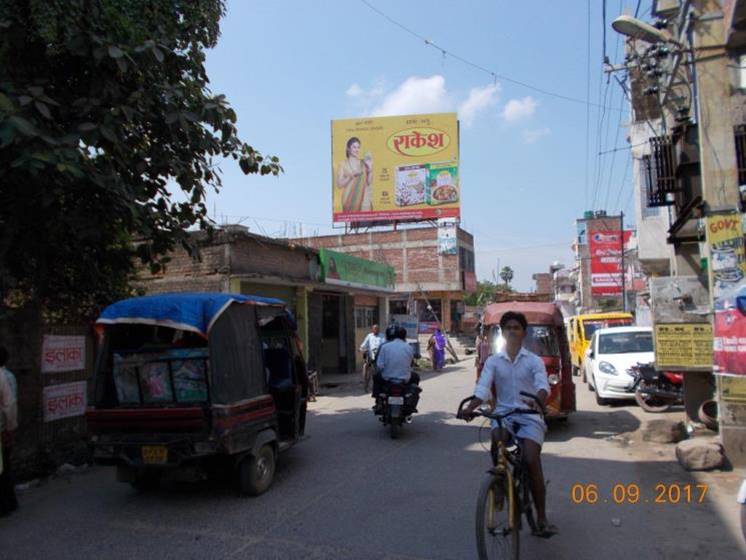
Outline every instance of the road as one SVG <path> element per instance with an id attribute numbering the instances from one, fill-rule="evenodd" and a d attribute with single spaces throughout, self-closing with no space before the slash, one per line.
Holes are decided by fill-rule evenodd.
<path id="1" fill-rule="evenodd" d="M 222 480 L 195 484 L 166 484 L 153 494 L 138 494 L 126 484 L 116 483 L 112 469 L 94 468 L 82 474 L 58 478 L 23 493 L 21 511 L 0 521 L 0 556 L 4 559 L 51 558 L 57 559 L 104 558 L 110 559 L 167 558 L 300 559 L 456 560 L 475 558 L 474 515 L 476 491 L 490 460 L 479 442 L 480 426 L 456 421 L 453 414 L 460 398 L 471 393 L 473 371 L 466 360 L 439 373 L 424 374 L 421 412 L 398 440 L 392 442 L 369 410 L 370 402 L 357 385 L 347 384 L 330 390 L 312 406 L 308 424 L 309 438 L 282 456 L 274 487 L 260 498 L 240 498 Z M 524 558 L 581 559 L 678 558 L 743 558 L 733 492 L 739 473 L 688 474 L 674 461 L 672 446 L 652 446 L 641 442 L 638 429 L 647 417 L 635 406 L 598 407 L 582 384 L 577 389 L 579 411 L 566 423 L 552 426 L 544 450 L 545 471 L 549 480 L 549 516 L 562 533 L 547 541 L 523 535 Z M 659 484 L 710 484 L 704 503 L 654 504 L 655 486 Z M 638 504 L 615 505 L 611 488 L 617 484 L 638 484 L 643 494 Z M 600 497 L 596 504 L 574 504 L 570 489 L 576 484 L 598 484 Z"/>

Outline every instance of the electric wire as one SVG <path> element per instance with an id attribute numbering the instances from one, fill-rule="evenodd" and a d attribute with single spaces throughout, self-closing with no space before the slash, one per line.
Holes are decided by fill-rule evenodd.
<path id="1" fill-rule="evenodd" d="M 526 88 L 541 94 L 574 103 L 579 104 L 586 105 L 587 101 L 582 99 L 562 94 L 539 87 L 491 70 L 460 55 L 448 50 L 437 43 L 406 26 L 389 16 L 366 0 L 360 0 L 360 2 L 379 15 L 394 25 L 411 35 L 424 42 L 426 46 L 431 47 L 441 52 L 443 58 L 449 57 L 473 68 L 489 75 L 496 81 L 498 79 Z M 611 107 L 607 108 L 603 109 L 616 110 Z"/>

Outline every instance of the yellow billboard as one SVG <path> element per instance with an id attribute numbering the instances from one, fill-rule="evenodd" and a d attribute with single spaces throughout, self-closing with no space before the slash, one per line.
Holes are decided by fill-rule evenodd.
<path id="1" fill-rule="evenodd" d="M 401 221 L 460 217 L 459 144 L 459 131 L 456 113 L 444 113 L 390 117 L 375 117 L 332 121 L 333 221 L 338 222 Z"/>

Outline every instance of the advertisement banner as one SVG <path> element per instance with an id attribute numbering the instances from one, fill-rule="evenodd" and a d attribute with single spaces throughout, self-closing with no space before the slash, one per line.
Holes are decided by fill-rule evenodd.
<path id="1" fill-rule="evenodd" d="M 332 136 L 333 222 L 358 222 L 435 219 L 460 216 L 459 137 L 457 117 L 455 113 L 336 120 L 331 122 Z"/>
<path id="2" fill-rule="evenodd" d="M 458 225 L 455 220 L 438 220 L 438 254 L 443 255 L 454 255 L 458 254 L 457 241 L 457 231 Z"/>
<path id="3" fill-rule="evenodd" d="M 85 413 L 87 401 L 86 381 L 77 382 L 48 386 L 43 388 L 43 414 L 44 422 L 49 422 L 70 417 L 80 416 Z"/>
<path id="4" fill-rule="evenodd" d="M 714 339 L 713 343 L 714 353 L 714 364 L 713 369 L 716 374 L 727 375 L 746 375 L 746 281 L 742 281 L 738 289 L 733 291 L 731 295 L 722 297 L 715 300 L 715 306 Z"/>
<path id="5" fill-rule="evenodd" d="M 319 254 L 323 281 L 327 283 L 374 290 L 390 290 L 394 288 L 396 277 L 395 270 L 392 266 L 321 248 Z"/>
<path id="6" fill-rule="evenodd" d="M 622 294 L 622 252 L 621 231 L 588 231 L 589 242 L 591 277 L 591 292 L 593 296 L 617 296 Z M 628 229 L 624 234 L 624 245 L 629 242 L 632 232 Z"/>
<path id="7" fill-rule="evenodd" d="M 77 371 L 85 369 L 85 336 L 70 336 L 44 335 L 42 347 L 42 360 L 41 369 L 42 373 L 50 373 L 70 371 Z"/>
<path id="8" fill-rule="evenodd" d="M 706 217 L 707 240 L 710 247 L 710 259 L 709 274 L 714 298 L 728 297 L 738 286 L 746 274 L 746 259 L 744 255 L 744 242 L 741 216 L 738 211 Z"/>
<path id="9" fill-rule="evenodd" d="M 391 322 L 399 325 L 405 328 L 407 332 L 406 337 L 409 339 L 417 340 L 419 329 L 419 321 L 417 315 L 392 314 L 390 317 Z"/>

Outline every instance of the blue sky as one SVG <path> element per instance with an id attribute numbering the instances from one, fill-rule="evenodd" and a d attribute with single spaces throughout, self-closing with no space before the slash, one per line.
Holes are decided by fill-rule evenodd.
<path id="1" fill-rule="evenodd" d="M 237 112 L 240 137 L 263 152 L 279 156 L 286 172 L 279 178 L 244 176 L 232 162 L 222 164 L 224 189 L 209 198 L 210 213 L 219 222 L 243 223 L 253 231 L 270 235 L 331 234 L 330 120 L 372 114 L 458 111 L 461 125 L 462 226 L 475 235 L 477 276 L 489 280 L 497 264 L 515 269 L 514 287 L 529 291 L 533 286 L 532 273 L 545 271 L 554 260 L 572 265 L 571 243 L 574 236 L 574 220 L 597 199 L 594 207 L 633 214 L 628 149 L 597 156 L 598 152 L 626 145 L 626 104 L 614 79 L 607 87 L 602 70 L 602 0 L 591 0 L 591 101 L 613 109 L 604 111 L 591 107 L 588 168 L 586 164 L 586 106 L 553 97 L 492 76 L 441 53 L 382 17 L 360 0 L 314 2 L 230 0 L 222 25 L 219 45 L 208 53 L 207 68 L 213 91 L 225 93 Z M 581 0 L 504 2 L 468 0 L 462 2 L 367 0 L 386 15 L 451 52 L 499 74 L 552 92 L 585 100 L 587 81 L 588 2 Z M 607 0 L 608 21 L 623 11 L 634 12 L 637 0 Z M 620 62 L 623 43 L 607 25 L 607 52 L 612 62 Z"/>

